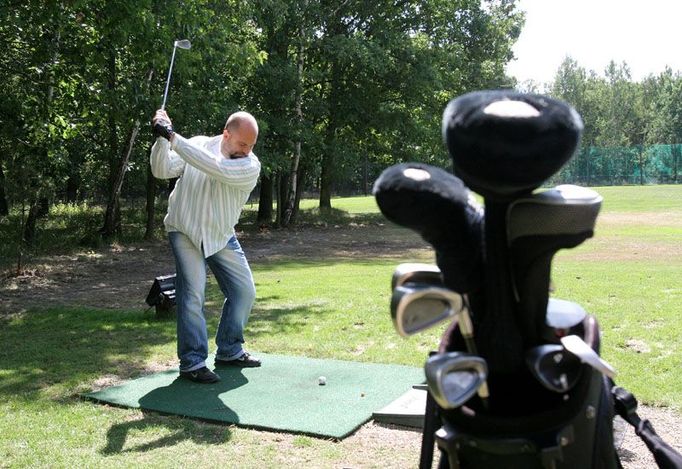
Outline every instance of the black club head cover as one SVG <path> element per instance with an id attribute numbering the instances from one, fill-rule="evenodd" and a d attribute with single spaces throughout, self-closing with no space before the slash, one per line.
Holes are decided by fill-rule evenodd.
<path id="1" fill-rule="evenodd" d="M 472 190 L 492 200 L 508 200 L 522 194 L 531 192 L 559 170 L 570 158 L 578 145 L 583 126 L 581 118 L 573 108 L 564 102 L 539 95 L 525 94 L 507 90 L 474 91 L 452 100 L 444 110 L 442 126 L 443 137 L 454 165 L 454 172 Z"/>
<path id="2" fill-rule="evenodd" d="M 430 165 L 416 163 L 397 164 L 384 170 L 374 185 L 373 191 L 380 209 L 387 219 L 397 224 L 414 230 L 435 248 L 437 263 L 443 275 L 445 285 L 460 293 L 466 293 L 476 290 L 481 286 L 482 276 L 483 211 L 461 180 L 444 170 Z"/>

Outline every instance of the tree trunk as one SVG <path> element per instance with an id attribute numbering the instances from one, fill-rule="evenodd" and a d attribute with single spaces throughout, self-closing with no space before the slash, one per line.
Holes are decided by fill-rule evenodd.
<path id="1" fill-rule="evenodd" d="M 104 238 L 111 238 L 116 232 L 120 233 L 121 224 L 120 215 L 120 194 L 128 164 L 140 126 L 139 120 L 136 120 L 127 137 L 127 146 L 118 166 L 113 184 L 110 193 L 104 220 L 104 226 L 99 230 Z"/>
<path id="2" fill-rule="evenodd" d="M 339 84 L 337 79 L 332 79 L 332 90 L 330 91 L 329 108 L 330 112 L 328 126 L 325 133 L 324 146 L 324 152 L 321 164 L 320 189 L 319 208 L 322 210 L 331 210 L 331 198 L 334 184 L 334 180 L 336 145 L 337 109 L 335 98 Z"/>
<path id="3" fill-rule="evenodd" d="M 66 199 L 67 203 L 73 203 L 77 202 L 78 196 L 79 180 L 77 171 L 73 170 L 75 171 L 67 178 L 66 185 Z"/>
<path id="4" fill-rule="evenodd" d="M 302 25 L 299 30 L 299 45 L 297 53 L 297 86 L 295 100 L 295 109 L 298 122 L 298 135 L 289 174 L 289 182 L 286 195 L 281 224 L 284 227 L 289 226 L 292 221 L 293 215 L 298 206 L 297 201 L 298 187 L 299 183 L 298 178 L 298 171 L 301 157 L 302 141 L 303 112 L 302 109 L 303 87 L 304 47 L 304 30 Z"/>
<path id="5" fill-rule="evenodd" d="M 275 176 L 274 181 L 274 192 L 276 204 L 275 217 L 274 226 L 279 227 L 281 222 L 281 217 L 282 205 L 281 201 L 282 185 L 282 174 L 278 171 Z"/>
<path id="6" fill-rule="evenodd" d="M 109 46 L 109 54 L 107 62 L 108 68 L 107 83 L 110 99 L 108 114 L 109 164 L 109 187 L 112 188 L 114 186 L 116 178 L 116 157 L 118 153 L 117 125 L 115 113 L 115 106 L 113 102 L 116 86 L 116 52 L 113 46 Z"/>
<path id="7" fill-rule="evenodd" d="M 642 146 L 638 146 L 638 158 L 640 173 L 640 185 L 644 185 L 644 168 L 643 155 L 643 151 Z"/>
<path id="8" fill-rule="evenodd" d="M 590 185 L 590 158 L 592 157 L 592 153 L 590 150 L 585 156 L 585 184 L 588 188 Z"/>
<path id="9" fill-rule="evenodd" d="M 40 205 L 36 199 L 33 199 L 30 204 L 29 212 L 27 217 L 23 228 L 22 239 L 23 243 L 27 246 L 32 246 L 35 240 L 36 230 L 36 223 L 39 217 Z"/>
<path id="10" fill-rule="evenodd" d="M 42 177 L 38 177 L 33 188 L 34 192 L 31 199 L 28 216 L 23 226 L 22 237 L 23 243 L 27 246 L 32 246 L 35 240 L 37 219 L 48 214 L 49 208 L 49 200 L 41 194 L 44 193 Z M 52 110 L 51 106 L 54 98 L 54 83 L 55 79 L 53 67 L 52 66 L 58 62 L 60 45 L 60 31 L 55 31 L 50 38 L 50 43 L 52 48 L 49 63 L 45 90 L 44 113 L 46 120 L 50 119 Z M 46 146 L 42 152 L 43 159 L 48 160 L 50 154 Z M 21 260 L 19 260 L 17 265 L 21 265 Z M 18 256 L 21 258 L 21 251 Z"/>
<path id="11" fill-rule="evenodd" d="M 288 172 L 280 171 L 277 177 L 277 209 L 275 225 L 279 227 L 285 226 L 283 223 L 284 214 L 287 208 L 288 192 L 290 188 L 290 176 Z"/>
<path id="12" fill-rule="evenodd" d="M 333 165 L 332 158 L 329 154 L 325 154 L 323 158 L 322 167 L 320 186 L 319 208 L 324 211 L 330 211 L 331 207 L 332 179 L 331 174 L 332 170 L 331 166 Z"/>
<path id="13" fill-rule="evenodd" d="M 113 181 L 110 187 L 107 208 L 105 214 L 103 227 L 98 231 L 105 239 L 113 237 L 116 233 L 121 234 L 121 224 L 120 195 L 125 176 L 136 139 L 140 129 L 140 121 L 136 118 L 126 138 L 126 146 L 116 166 L 116 169 L 112 176 Z M 153 75 L 153 67 L 147 72 L 146 85 L 148 88 Z M 109 119 L 113 119 L 114 114 L 111 110 Z M 115 74 L 115 62 L 111 71 Z M 111 144 L 116 145 L 113 138 Z M 116 123 L 114 118 L 113 123 Z M 115 79 L 115 76 L 111 78 Z"/>
<path id="14" fill-rule="evenodd" d="M 257 219 L 257 223 L 261 225 L 268 225 L 272 222 L 273 208 L 273 183 L 271 175 L 262 175 L 261 178 L 260 188 L 259 205 Z"/>
<path id="15" fill-rule="evenodd" d="M 19 231 L 20 237 L 17 244 L 17 263 L 16 274 L 18 277 L 21 273 L 23 265 L 23 250 L 25 246 L 24 236 L 25 222 L 25 211 L 26 213 L 25 201 L 22 201 L 21 213 L 20 224 L 20 229 Z"/>
<path id="16" fill-rule="evenodd" d="M 155 211 L 156 180 L 153 175 L 151 169 L 151 165 L 147 161 L 146 197 L 146 227 L 144 237 L 145 240 L 152 240 L 154 236 L 154 231 L 155 225 L 154 221 Z"/>
<path id="17" fill-rule="evenodd" d="M 682 145 L 678 144 L 672 146 L 673 163 L 672 174 L 672 179 L 674 183 L 678 183 L 678 167 L 680 159 L 680 153 L 682 153 Z"/>
<path id="18" fill-rule="evenodd" d="M 369 195 L 368 169 L 368 158 L 367 153 L 364 153 L 363 156 L 363 192 L 365 196 Z"/>
<path id="19" fill-rule="evenodd" d="M 297 183 L 294 208 L 291 215 L 291 225 L 296 223 L 300 207 L 300 203 L 305 185 L 306 174 L 300 165 L 297 175 L 298 185 Z"/>
<path id="20" fill-rule="evenodd" d="M 33 246 L 36 236 L 36 227 L 38 219 L 45 217 L 49 212 L 49 199 L 39 193 L 43 191 L 39 185 L 36 189 L 38 193 L 33 195 L 30 200 L 28 216 L 23 227 L 22 239 L 25 245 L 29 247 Z M 47 157 L 47 152 L 45 152 L 45 157 Z"/>
<path id="21" fill-rule="evenodd" d="M 284 195 L 285 199 L 284 210 L 283 208 L 281 227 L 287 227 L 292 223 L 293 215 L 297 208 L 298 181 L 298 170 L 301 154 L 301 142 L 300 140 L 295 143 L 295 150 L 288 178 L 288 185 Z"/>
<path id="22" fill-rule="evenodd" d="M 332 61 L 330 69 L 330 86 L 327 104 L 329 110 L 328 123 L 325 134 L 324 144 L 324 152 L 321 164 L 321 173 L 319 206 L 321 210 L 331 210 L 331 198 L 334 186 L 336 158 L 336 139 L 337 129 L 340 123 L 340 104 L 343 100 L 342 79 L 342 68 L 337 57 L 332 57 Z M 340 18 L 336 17 L 330 20 L 333 22 L 330 26 L 330 36 L 341 35 L 344 33 L 344 27 Z"/>
<path id="23" fill-rule="evenodd" d="M 4 173 L 2 169 L 2 164 L 0 161 L 0 216 L 5 216 L 9 214 L 9 205 L 7 201 L 5 189 L 5 178 Z"/>

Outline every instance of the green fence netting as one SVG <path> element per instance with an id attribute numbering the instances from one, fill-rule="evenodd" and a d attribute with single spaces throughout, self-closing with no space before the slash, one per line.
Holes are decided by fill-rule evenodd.
<path id="1" fill-rule="evenodd" d="M 579 149 L 571 160 L 551 180 L 551 184 L 575 184 L 587 186 L 613 185 L 652 184 L 671 184 L 682 183 L 682 144 L 664 145 L 639 145 L 627 147 L 584 147 Z"/>

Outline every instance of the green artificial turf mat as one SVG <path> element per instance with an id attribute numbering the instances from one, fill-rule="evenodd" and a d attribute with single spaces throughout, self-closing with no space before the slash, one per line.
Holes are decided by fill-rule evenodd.
<path id="1" fill-rule="evenodd" d="M 222 378 L 218 384 L 199 384 L 180 378 L 176 369 L 142 377 L 117 386 L 86 394 L 86 398 L 115 405 L 143 409 L 260 429 L 284 431 L 341 439 L 347 436 L 372 417 L 372 413 L 384 407 L 411 389 L 412 385 L 424 382 L 423 369 L 409 366 L 364 363 L 268 354 L 256 354 L 264 361 L 260 368 L 219 367 L 214 369 Z M 318 385 L 319 376 L 326 376 L 326 385 Z M 209 357 L 208 366 L 213 369 L 213 357 Z"/>

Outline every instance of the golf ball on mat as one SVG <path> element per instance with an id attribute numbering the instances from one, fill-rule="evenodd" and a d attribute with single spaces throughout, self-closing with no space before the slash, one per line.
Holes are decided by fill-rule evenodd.
<path id="1" fill-rule="evenodd" d="M 326 385 L 326 377 L 322 376 L 321 375 L 318 379 L 318 384 L 321 385 Z"/>

